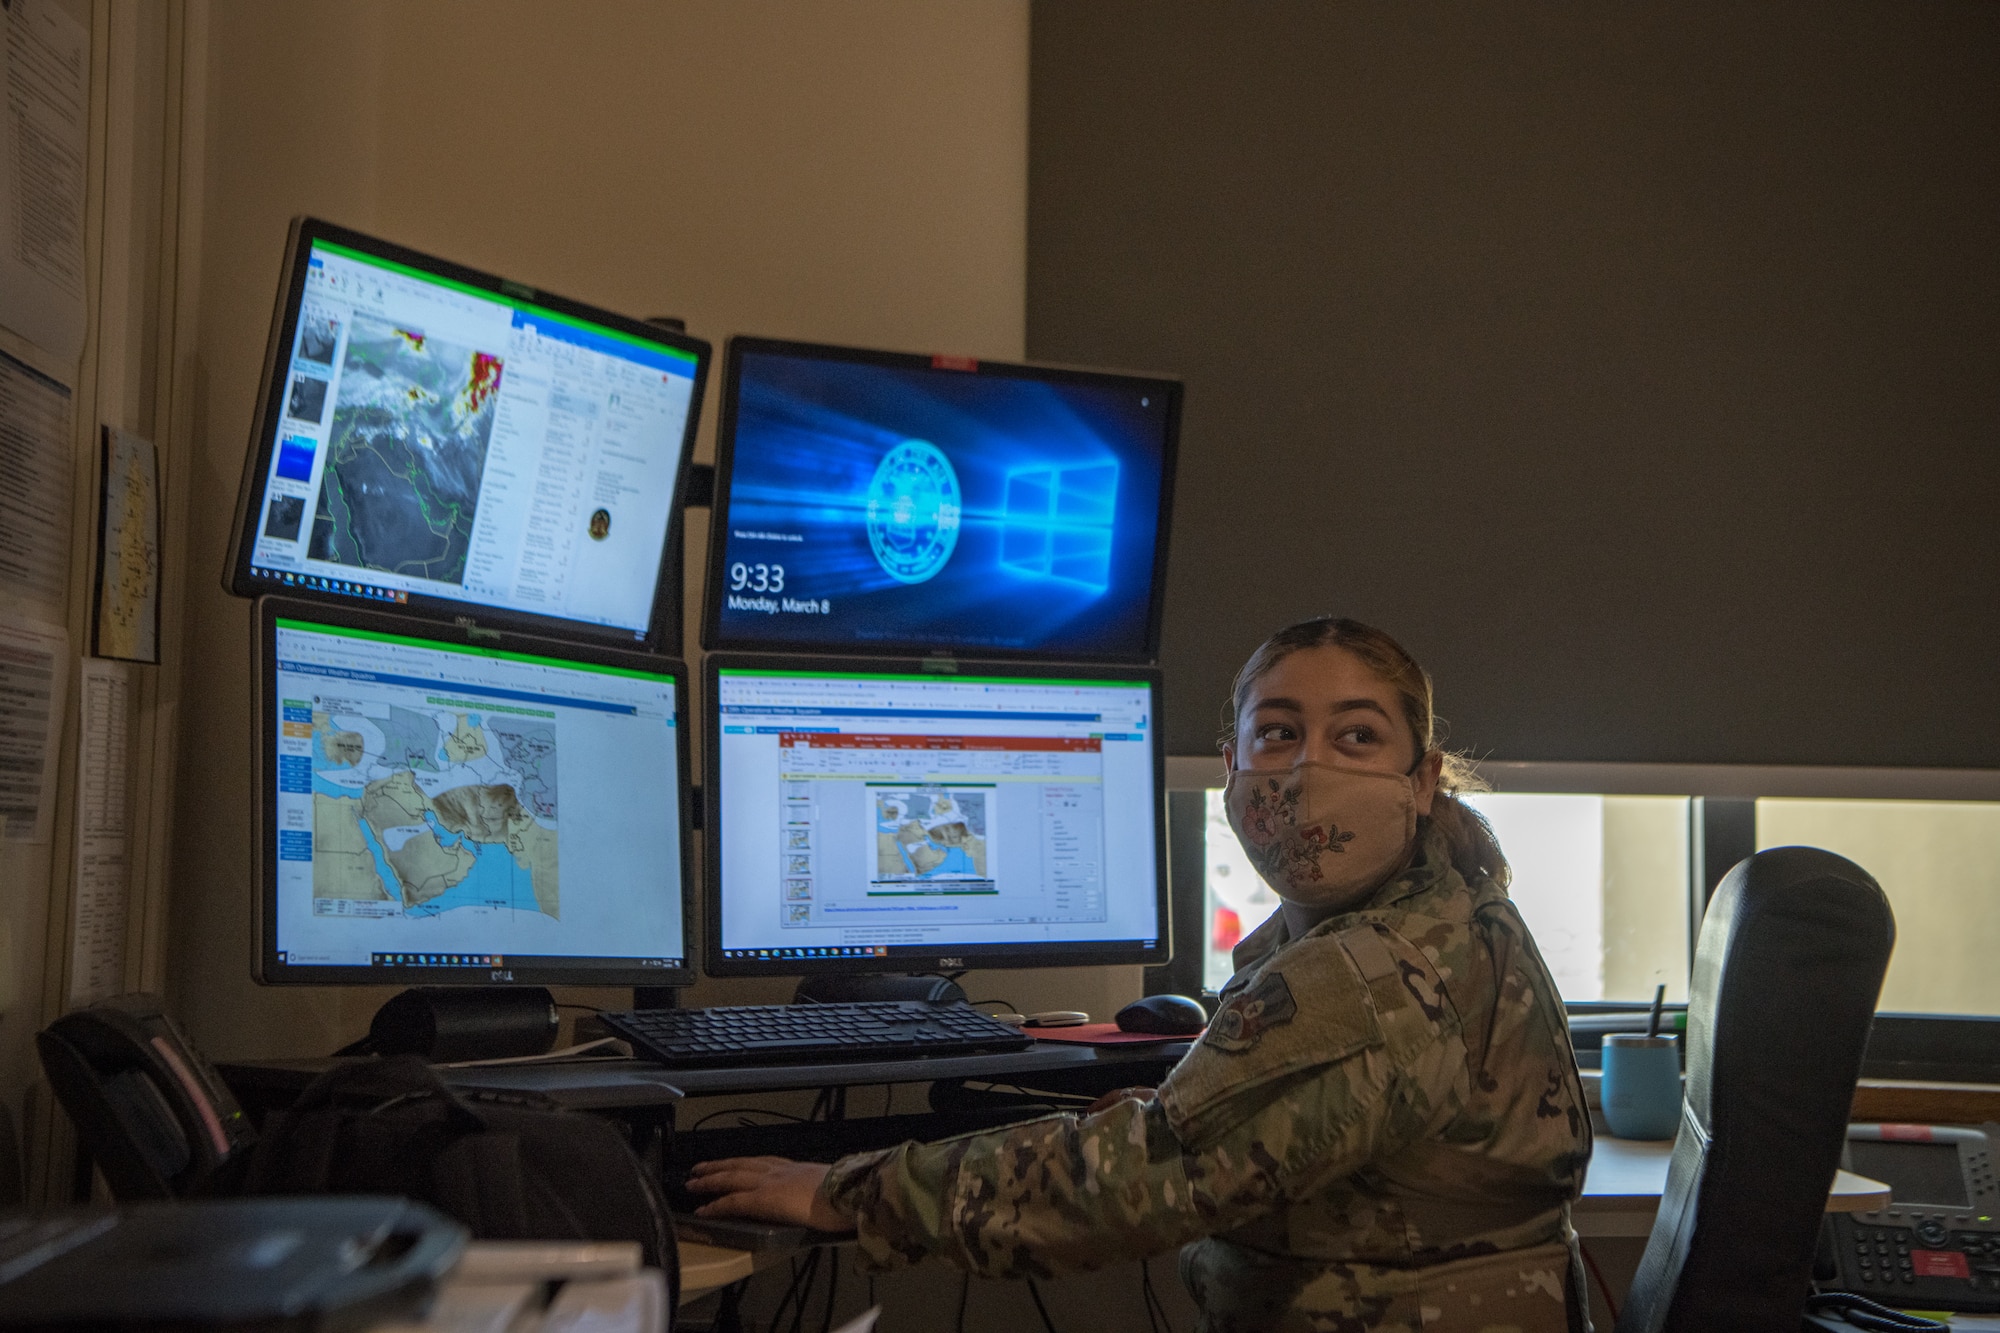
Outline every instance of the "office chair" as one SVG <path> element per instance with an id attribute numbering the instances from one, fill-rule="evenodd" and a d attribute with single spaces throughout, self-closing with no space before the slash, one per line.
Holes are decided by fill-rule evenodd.
<path id="1" fill-rule="evenodd" d="M 1615 1333 L 1787 1333 L 1801 1329 L 1817 1234 L 1843 1146 L 1866 1039 L 1894 939 L 1894 918 L 1879 885 L 1857 865 L 1824 850 L 1790 846 L 1761 852 L 1734 866 L 1718 887 L 1703 919 L 1691 985 L 1686 1042 L 1686 1091 L 1665 1194 Z"/>
<path id="2" fill-rule="evenodd" d="M 77 1130 L 80 1148 L 94 1161 L 116 1201 L 167 1200 L 231 1192 L 255 1137 L 244 1114 L 206 1059 L 189 1043 L 151 995 L 119 996 L 63 1016 L 36 1036 L 37 1051 L 52 1091 Z"/>

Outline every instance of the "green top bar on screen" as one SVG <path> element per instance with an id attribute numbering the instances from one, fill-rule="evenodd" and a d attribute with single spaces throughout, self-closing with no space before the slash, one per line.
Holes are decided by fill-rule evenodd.
<path id="1" fill-rule="evenodd" d="M 587 330 L 693 364 L 700 360 L 696 355 L 669 344 L 642 338 L 612 327 L 565 314 L 534 302 L 511 296 L 503 292 L 477 286 L 322 239 L 314 239 L 312 247 L 343 258 L 381 268 L 428 283 L 446 288 Z"/>
<path id="2" fill-rule="evenodd" d="M 275 622 L 279 628 L 300 632 L 394 644 L 434 651 L 458 653 L 493 660 L 500 660 L 621 676 L 650 681 L 672 683 L 676 678 L 670 673 L 652 672 L 585 661 L 569 660 L 379 632 L 304 622 L 280 617 Z"/>

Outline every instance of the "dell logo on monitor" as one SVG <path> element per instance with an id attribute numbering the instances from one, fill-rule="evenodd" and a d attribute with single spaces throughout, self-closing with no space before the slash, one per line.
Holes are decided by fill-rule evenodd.
<path id="1" fill-rule="evenodd" d="M 965 965 L 962 958 L 950 957 L 943 957 L 938 960 L 938 968 L 943 969 L 963 969 Z"/>

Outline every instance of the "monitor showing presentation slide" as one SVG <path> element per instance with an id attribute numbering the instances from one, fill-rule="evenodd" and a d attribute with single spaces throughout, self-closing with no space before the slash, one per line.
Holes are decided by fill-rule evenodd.
<path id="1" fill-rule="evenodd" d="M 1066 668 L 1037 675 L 991 662 L 951 675 L 923 674 L 918 664 L 723 655 L 709 658 L 708 855 L 705 968 L 719 975 L 956 970 L 969 967 L 1160 963 L 1168 955 L 1158 676 L 1136 668 Z"/>
<path id="2" fill-rule="evenodd" d="M 680 510 L 710 348 L 700 340 L 553 296 L 310 219 L 295 222 L 243 481 L 227 582 L 233 593 L 394 605 L 492 626 L 593 637 L 672 654 L 680 642 Z"/>
<path id="3" fill-rule="evenodd" d="M 513 638 L 503 647 L 450 640 L 449 630 L 388 616 L 264 598 L 259 607 L 259 977 L 266 982 L 675 985 L 693 980 L 684 930 L 688 915 L 684 667 L 659 657 Z"/>
<path id="4" fill-rule="evenodd" d="M 713 647 L 1151 662 L 1157 652 L 1180 396 L 1177 380 L 733 338 L 726 357 L 704 634 Z"/>

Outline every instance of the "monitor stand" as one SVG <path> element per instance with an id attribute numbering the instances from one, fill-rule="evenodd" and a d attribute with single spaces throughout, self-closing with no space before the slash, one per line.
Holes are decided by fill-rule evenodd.
<path id="1" fill-rule="evenodd" d="M 543 1054 L 553 1047 L 559 1028 L 559 1015 L 551 993 L 545 987 L 483 987 L 427 986 L 407 989 L 384 1003 L 375 1015 L 365 1045 L 372 1053 L 383 1055 L 415 1053 L 437 1063 Z"/>
<path id="2" fill-rule="evenodd" d="M 633 1010 L 648 1010 L 671 1009 L 680 1007 L 680 988 L 664 986 L 642 986 L 633 988 Z"/>
<path id="3" fill-rule="evenodd" d="M 829 974 L 802 978 L 792 999 L 794 1004 L 896 1001 L 923 1001 L 935 1004 L 964 1003 L 967 997 L 962 988 L 950 978 L 926 974 L 896 975 L 883 974 L 861 975 Z"/>

